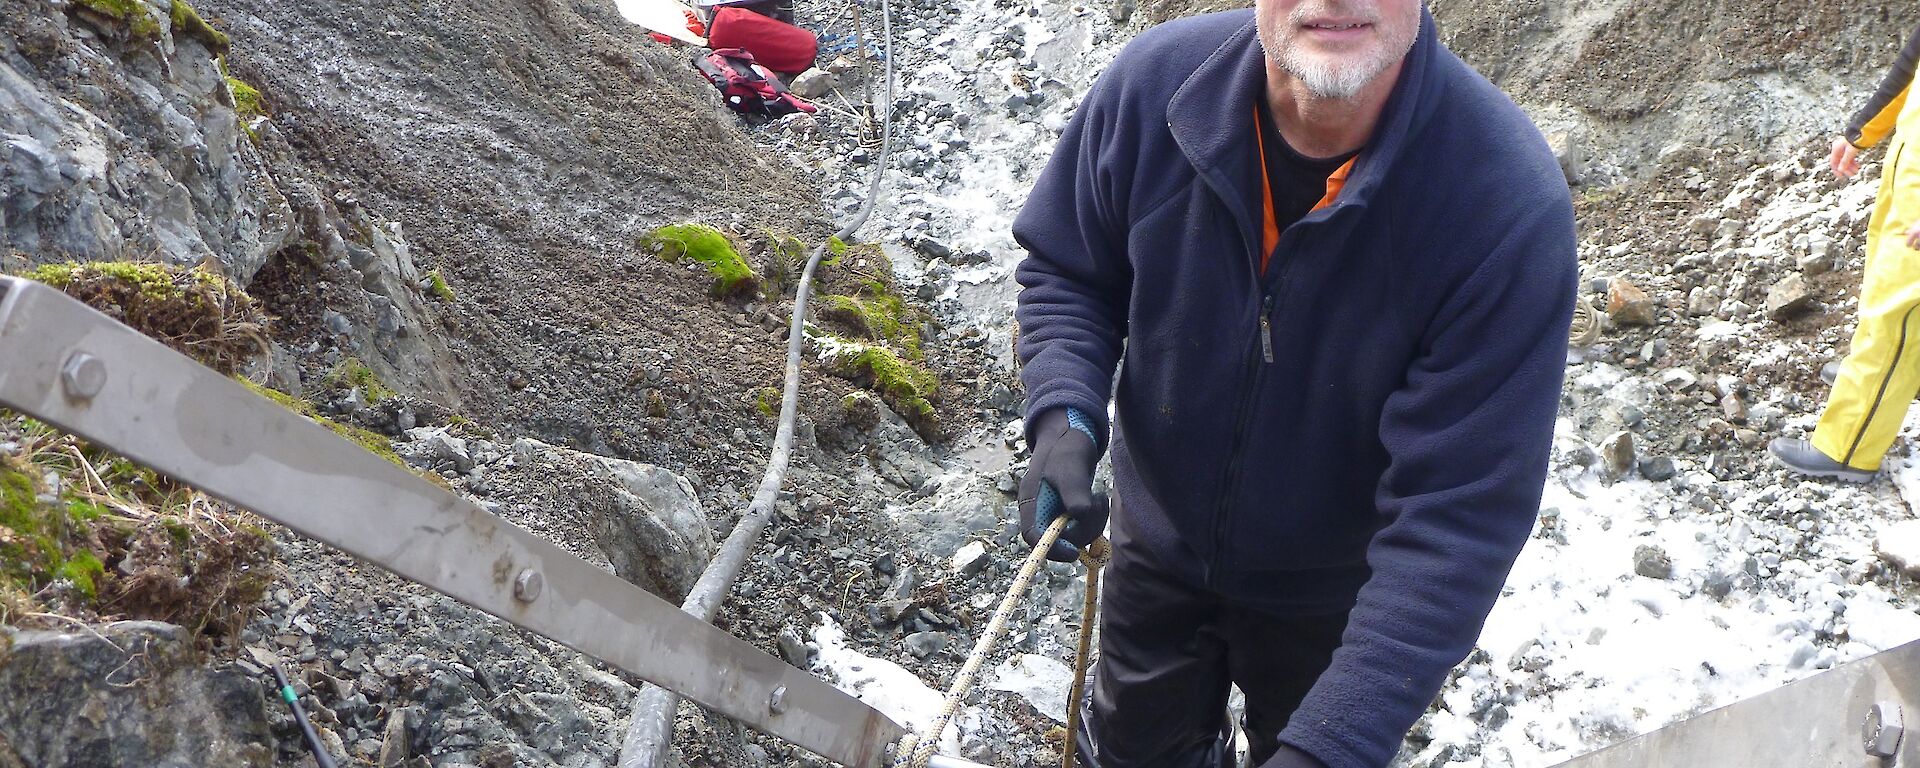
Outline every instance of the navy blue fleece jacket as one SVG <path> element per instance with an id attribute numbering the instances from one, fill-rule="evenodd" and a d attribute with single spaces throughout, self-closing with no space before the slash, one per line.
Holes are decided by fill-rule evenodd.
<path id="1" fill-rule="evenodd" d="M 1020 346 L 1030 416 L 1068 406 L 1094 417 L 1101 441 L 1111 441 L 1119 508 L 1115 518 L 1163 564 L 1200 587 L 1273 612 L 1307 614 L 1352 610 L 1342 644 L 1280 738 L 1335 768 L 1384 767 L 1453 666 L 1467 654 L 1534 522 L 1546 471 L 1577 277 L 1573 214 L 1563 175 L 1537 131 L 1512 102 L 1438 43 L 1428 15 L 1379 123 L 1336 201 L 1285 229 L 1266 272 L 1260 274 L 1262 176 L 1253 113 L 1266 76 L 1250 10 L 1170 21 L 1130 43 L 1082 102 L 1013 228 L 1029 255 L 1018 269 Z M 1110 391 L 1117 419 L 1105 424 Z"/>

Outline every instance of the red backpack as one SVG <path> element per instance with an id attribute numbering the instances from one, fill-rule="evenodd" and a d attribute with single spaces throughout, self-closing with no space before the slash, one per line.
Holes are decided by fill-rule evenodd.
<path id="1" fill-rule="evenodd" d="M 708 44 L 715 49 L 738 48 L 751 52 L 757 61 L 773 71 L 798 74 L 812 67 L 818 52 L 818 42 L 814 34 L 802 28 L 738 7 L 722 7 L 717 10 L 709 25 Z"/>
<path id="2" fill-rule="evenodd" d="M 753 54 L 740 49 L 726 48 L 695 55 L 692 64 L 721 92 L 723 100 L 735 111 L 778 117 L 798 111 L 812 113 L 817 110 L 814 106 L 789 92 L 771 71 L 757 63 Z"/>

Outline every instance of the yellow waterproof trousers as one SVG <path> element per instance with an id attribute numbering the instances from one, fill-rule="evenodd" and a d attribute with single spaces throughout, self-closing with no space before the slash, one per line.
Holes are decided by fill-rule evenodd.
<path id="1" fill-rule="evenodd" d="M 1909 405 L 1920 391 L 1920 310 L 1920 252 L 1906 246 L 1906 233 L 1920 218 L 1920 155 L 1905 159 L 1906 131 L 1897 131 L 1887 151 L 1888 161 L 1870 220 L 1859 303 L 1859 324 L 1812 440 L 1814 446 L 1829 457 L 1857 470 L 1877 470 L 1899 431 Z"/>

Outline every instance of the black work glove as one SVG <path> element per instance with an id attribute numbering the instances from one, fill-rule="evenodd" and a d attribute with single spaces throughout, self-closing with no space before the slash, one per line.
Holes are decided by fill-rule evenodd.
<path id="1" fill-rule="evenodd" d="M 1282 743 L 1272 757 L 1262 764 L 1259 768 L 1327 768 L 1324 764 L 1309 754 L 1292 746 Z"/>
<path id="2" fill-rule="evenodd" d="M 1071 408 L 1056 408 L 1039 415 L 1032 431 L 1033 450 L 1027 471 L 1019 488 L 1018 505 L 1022 538 L 1030 546 L 1035 545 L 1056 516 L 1063 515 L 1072 520 L 1047 554 L 1048 559 L 1061 562 L 1073 562 L 1079 558 L 1079 548 L 1088 545 L 1103 533 L 1109 515 L 1106 495 L 1092 493 L 1093 474 L 1100 452 L 1093 435 L 1093 429 L 1082 414 Z"/>

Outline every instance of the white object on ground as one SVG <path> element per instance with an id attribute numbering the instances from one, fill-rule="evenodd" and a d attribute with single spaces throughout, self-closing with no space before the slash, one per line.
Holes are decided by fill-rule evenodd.
<path id="1" fill-rule="evenodd" d="M 694 34 L 688 29 L 685 13 L 693 10 L 677 0 L 614 0 L 622 17 L 635 24 L 675 39 L 701 46 L 707 46 L 707 40 Z"/>
<path id="2" fill-rule="evenodd" d="M 1067 718 L 1067 702 L 1073 672 L 1070 666 L 1058 660 L 1033 654 L 1020 654 L 1008 659 L 999 666 L 987 687 L 993 690 L 1013 693 L 1025 699 L 1037 712 L 1059 723 L 1065 723 Z"/>

